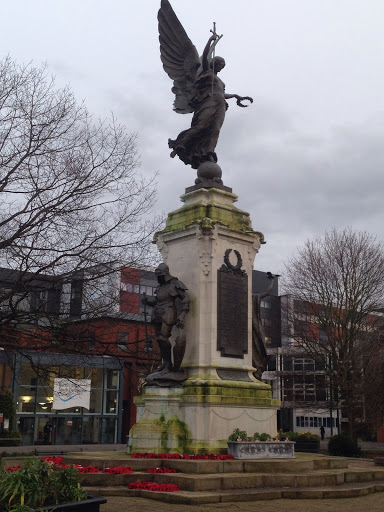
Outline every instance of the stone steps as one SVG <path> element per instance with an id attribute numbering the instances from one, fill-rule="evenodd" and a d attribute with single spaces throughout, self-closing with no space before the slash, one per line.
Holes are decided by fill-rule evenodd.
<path id="1" fill-rule="evenodd" d="M 384 470 L 370 471 L 354 469 L 354 470 L 319 471 L 294 474 L 277 473 L 273 474 L 261 473 L 231 473 L 211 475 L 203 474 L 203 475 L 179 473 L 161 474 L 151 474 L 144 472 L 138 472 L 126 475 L 94 474 L 80 474 L 80 481 L 83 486 L 93 487 L 97 486 L 108 487 L 126 486 L 135 481 L 151 481 L 161 484 L 169 483 L 177 485 L 184 491 L 194 492 L 224 490 L 235 490 L 273 488 L 295 488 L 340 486 L 344 484 L 369 482 L 384 483 Z"/>
<path id="2" fill-rule="evenodd" d="M 347 498 L 364 496 L 376 492 L 384 492 L 384 483 L 364 482 L 365 483 L 343 484 L 336 488 L 332 487 L 316 487 L 284 489 L 271 488 L 253 489 L 246 489 L 191 492 L 192 491 L 169 492 L 153 492 L 146 490 L 132 490 L 122 487 L 101 487 L 86 489 L 102 496 L 110 496 L 141 497 L 169 503 L 196 505 L 202 504 L 231 502 L 269 500 L 285 498 L 290 499 L 324 499 Z"/>
<path id="3" fill-rule="evenodd" d="M 195 474 L 242 473 L 292 473 L 305 472 L 313 470 L 322 470 L 343 469 L 347 468 L 349 463 L 348 459 L 340 457 L 332 457 L 318 456 L 318 458 L 299 460 L 292 459 L 288 460 L 229 460 L 225 461 L 205 460 L 161 459 L 139 459 L 127 457 L 123 458 L 108 458 L 81 453 L 72 453 L 63 457 L 63 464 L 80 464 L 84 466 L 93 465 L 98 466 L 102 468 L 116 466 L 131 466 L 134 471 L 145 471 L 149 468 L 158 467 L 166 467 L 182 473 Z"/>
<path id="4" fill-rule="evenodd" d="M 340 457 L 311 456 L 288 460 L 239 460 L 225 461 L 203 460 L 149 459 L 114 458 L 108 459 L 74 454 L 65 458 L 65 462 L 103 467 L 116 466 L 131 466 L 135 472 L 127 475 L 101 474 L 81 474 L 80 479 L 83 486 L 93 493 L 106 496 L 138 496 L 171 503 L 196 504 L 277 499 L 282 498 L 298 499 L 303 498 L 312 499 L 356 497 L 375 492 L 384 491 L 384 467 L 377 466 L 371 461 L 354 460 Z M 154 492 L 147 490 L 128 490 L 129 483 L 139 480 L 175 484 L 182 489 L 178 492 Z M 147 468 L 164 467 L 176 470 L 176 473 L 147 473 Z"/>

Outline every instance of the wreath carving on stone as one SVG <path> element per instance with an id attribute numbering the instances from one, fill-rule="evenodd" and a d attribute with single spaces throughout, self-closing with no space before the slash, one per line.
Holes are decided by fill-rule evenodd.
<path id="1" fill-rule="evenodd" d="M 234 250 L 235 256 L 236 254 L 237 261 L 235 265 L 232 264 L 230 260 L 230 254 L 232 251 L 232 249 L 228 249 L 225 251 L 224 260 L 224 265 L 221 266 L 220 271 L 230 274 L 240 276 L 245 276 L 246 274 L 245 270 L 242 270 L 241 268 L 243 264 L 242 258 L 240 252 L 236 250 Z"/>

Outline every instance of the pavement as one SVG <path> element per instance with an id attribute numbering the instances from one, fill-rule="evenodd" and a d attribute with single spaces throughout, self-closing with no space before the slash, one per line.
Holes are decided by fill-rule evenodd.
<path id="1" fill-rule="evenodd" d="M 201 505 L 190 505 L 172 504 L 141 498 L 137 498 L 107 497 L 108 501 L 105 505 L 101 505 L 100 512 L 214 512 L 331 512 L 383 512 L 384 508 L 384 493 L 376 493 L 367 496 L 355 498 L 315 500 L 299 499 L 292 500 L 284 499 L 265 501 L 259 501 L 230 503 L 224 503 Z"/>

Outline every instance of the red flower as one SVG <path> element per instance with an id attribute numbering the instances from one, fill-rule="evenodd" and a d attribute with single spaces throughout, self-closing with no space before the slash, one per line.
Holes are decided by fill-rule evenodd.
<path id="1" fill-rule="evenodd" d="M 18 471 L 18 470 L 22 468 L 23 467 L 19 465 L 17 466 L 13 466 L 5 467 L 4 469 L 9 471 L 12 472 Z"/>
<path id="2" fill-rule="evenodd" d="M 99 467 L 93 466 L 89 466 L 81 467 L 83 466 L 79 466 L 75 469 L 77 469 L 79 473 L 99 473 L 100 471 Z"/>
<path id="3" fill-rule="evenodd" d="M 176 473 L 176 471 L 177 470 L 164 467 L 158 467 L 154 468 L 148 468 L 147 472 L 150 473 Z"/>
<path id="4" fill-rule="evenodd" d="M 57 465 L 62 465 L 63 456 L 56 456 L 54 457 L 44 457 L 40 460 L 42 460 L 46 462 L 52 462 Z"/>
<path id="5" fill-rule="evenodd" d="M 196 454 L 187 455 L 168 453 L 155 454 L 153 453 L 132 453 L 131 456 L 133 458 L 138 458 L 161 459 L 184 459 L 188 460 L 192 459 L 199 460 L 232 460 L 235 458 L 229 454 L 223 454 L 219 455 L 211 454 L 206 455 Z"/>
<path id="6" fill-rule="evenodd" d="M 124 466 L 126 467 L 114 467 L 104 468 L 102 471 L 102 473 L 116 474 L 128 474 L 133 473 L 132 467 L 128 466 Z"/>
<path id="7" fill-rule="evenodd" d="M 137 481 L 129 484 L 128 488 L 131 489 L 143 489 L 152 491 L 157 492 L 174 492 L 179 491 L 182 489 L 180 487 L 174 484 L 158 484 L 153 482 L 149 482 Z"/>

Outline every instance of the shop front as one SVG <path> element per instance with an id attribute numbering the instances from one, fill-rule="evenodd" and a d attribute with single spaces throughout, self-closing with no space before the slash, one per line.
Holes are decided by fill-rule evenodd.
<path id="1" fill-rule="evenodd" d="M 42 445 L 105 444 L 120 443 L 121 432 L 123 373 L 120 362 L 115 358 L 100 356 L 83 356 L 60 354 L 43 354 L 29 358 L 20 356 L 16 359 L 13 386 L 16 405 L 17 428 L 22 433 L 22 445 Z M 55 379 L 65 379 L 73 383 L 81 379 L 90 379 L 89 409 L 84 407 L 70 407 L 53 410 Z"/>

